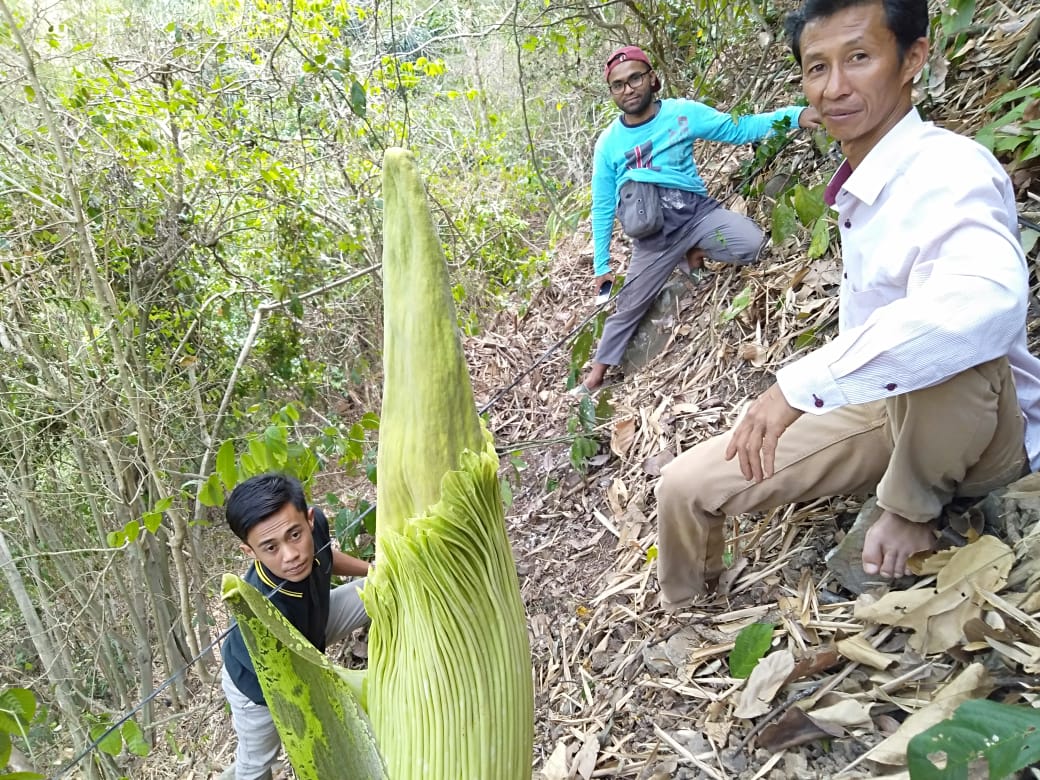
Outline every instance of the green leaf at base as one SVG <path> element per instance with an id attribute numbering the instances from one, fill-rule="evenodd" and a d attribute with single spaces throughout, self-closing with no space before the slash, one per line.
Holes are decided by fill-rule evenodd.
<path id="1" fill-rule="evenodd" d="M 967 780 L 972 764 L 981 759 L 987 761 L 991 780 L 1005 777 L 1040 760 L 1040 710 L 1025 706 L 1008 705 L 986 700 L 969 700 L 959 706 L 951 719 L 943 721 L 913 737 L 906 749 L 911 780 Z"/>

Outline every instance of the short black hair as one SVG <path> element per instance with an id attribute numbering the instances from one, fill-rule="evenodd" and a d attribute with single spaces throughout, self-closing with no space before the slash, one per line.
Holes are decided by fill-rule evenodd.
<path id="1" fill-rule="evenodd" d="M 827 18 L 850 7 L 877 3 L 882 6 L 888 28 L 892 31 L 896 39 L 900 62 L 913 42 L 928 35 L 929 25 L 927 0 L 805 0 L 802 6 L 788 15 L 784 25 L 790 47 L 797 63 L 801 66 L 802 62 L 800 42 L 802 33 L 806 24 L 817 19 Z"/>
<path id="2" fill-rule="evenodd" d="M 298 479 L 290 475 L 279 473 L 264 473 L 250 478 L 236 486 L 232 491 L 225 505 L 225 515 L 229 526 L 233 533 L 244 542 L 247 542 L 247 535 L 252 528 L 280 510 L 287 504 L 291 504 L 305 514 L 308 508 L 302 484 Z"/>

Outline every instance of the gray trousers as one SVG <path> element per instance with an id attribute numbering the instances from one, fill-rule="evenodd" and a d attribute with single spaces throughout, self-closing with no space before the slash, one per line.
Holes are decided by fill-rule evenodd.
<path id="1" fill-rule="evenodd" d="M 623 287 L 616 297 L 614 314 L 607 318 L 595 358 L 596 362 L 608 365 L 618 365 L 640 322 L 665 284 L 670 274 L 692 248 L 702 249 L 710 260 L 739 265 L 747 265 L 756 261 L 764 243 L 764 235 L 752 220 L 718 206 L 700 219 L 693 220 L 675 233 L 674 238 L 664 250 L 659 248 L 659 242 L 652 242 L 649 249 L 644 241 L 634 242 L 630 266 Z"/>
<path id="2" fill-rule="evenodd" d="M 275 762 L 281 746 L 281 741 L 267 706 L 255 703 L 240 691 L 223 668 L 221 677 L 223 689 L 230 707 L 233 724 L 238 740 L 233 774 L 226 773 L 235 780 L 265 780 L 271 777 L 270 771 Z M 354 630 L 368 624 L 369 620 L 357 591 L 366 581 L 361 578 L 332 589 L 330 593 L 330 612 L 327 625 L 327 646 L 343 640 Z"/>

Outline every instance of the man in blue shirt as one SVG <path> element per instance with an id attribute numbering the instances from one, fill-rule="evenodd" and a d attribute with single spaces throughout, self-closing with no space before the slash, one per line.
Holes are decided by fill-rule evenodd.
<path id="1" fill-rule="evenodd" d="M 307 506 L 301 482 L 284 474 L 268 473 L 252 477 L 234 488 L 224 508 L 229 527 L 242 540 L 241 550 L 253 560 L 243 579 L 261 592 L 322 653 L 327 645 L 346 638 L 353 630 L 369 623 L 357 591 L 365 579 L 357 579 L 330 590 L 332 575 L 362 577 L 368 573 L 369 564 L 330 547 L 330 529 L 322 510 Z M 235 764 L 223 773 L 220 780 L 269 780 L 281 744 L 240 631 L 234 627 L 223 644 L 222 686 L 229 704 L 238 741 Z"/>
<path id="2" fill-rule="evenodd" d="M 608 366 L 620 364 L 625 347 L 673 269 L 683 261 L 695 273 L 706 259 L 740 265 L 755 262 L 765 240 L 762 232 L 751 220 L 727 210 L 709 196 L 693 157 L 693 143 L 699 139 L 741 144 L 761 140 L 773 132 L 774 121 L 788 119 L 792 126 L 818 127 L 818 115 L 814 109 L 793 106 L 773 112 L 744 116 L 737 120 L 696 100 L 655 98 L 661 86 L 645 52 L 632 45 L 616 50 L 606 61 L 605 76 L 612 98 L 622 113 L 599 137 L 594 150 L 591 217 L 594 248 L 594 289 L 615 278 L 610 269 L 609 248 L 615 214 L 623 185 L 631 181 L 655 184 L 663 212 L 663 225 L 658 232 L 634 240 L 632 258 L 623 291 L 618 296 L 615 313 L 607 320 L 591 372 L 571 393 L 584 394 L 599 389 Z"/>

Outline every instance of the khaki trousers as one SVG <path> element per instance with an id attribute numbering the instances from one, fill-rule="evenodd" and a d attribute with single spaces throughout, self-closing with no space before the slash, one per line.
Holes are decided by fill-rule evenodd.
<path id="1" fill-rule="evenodd" d="M 659 579 L 665 607 L 682 607 L 706 592 L 707 584 L 722 574 L 725 516 L 770 510 L 782 505 L 835 495 L 877 493 L 879 506 L 918 523 L 935 519 L 953 496 L 981 496 L 1025 474 L 1028 464 L 1024 448 L 1024 423 L 1006 357 L 975 366 L 939 385 L 876 402 L 843 407 L 821 415 L 802 414 L 780 438 L 776 454 L 774 475 L 757 484 L 743 479 L 737 459 L 723 459 L 732 431 L 705 441 L 680 455 L 664 468 L 656 489 L 659 519 Z"/>

